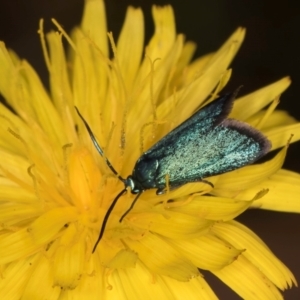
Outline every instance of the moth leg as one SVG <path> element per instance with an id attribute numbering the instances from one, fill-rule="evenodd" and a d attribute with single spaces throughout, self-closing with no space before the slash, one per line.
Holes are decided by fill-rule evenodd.
<path id="1" fill-rule="evenodd" d="M 214 188 L 214 185 L 210 181 L 204 180 L 203 179 L 199 180 L 200 182 L 206 183 L 206 184 L 210 185 L 211 187 Z M 198 180 L 197 181 L 198 181 Z"/>
<path id="2" fill-rule="evenodd" d="M 161 186 L 157 188 L 156 193 L 158 195 L 165 194 L 167 192 L 165 184 L 164 186 Z M 174 189 L 170 187 L 170 190 Z"/>
<path id="3" fill-rule="evenodd" d="M 197 182 L 202 182 L 209 185 L 213 188 L 214 188 L 214 185 L 209 181 L 202 179 L 192 179 L 194 180 L 190 180 L 178 182 L 176 183 L 177 182 L 170 183 L 169 188 L 170 186 L 170 191 L 171 191 L 180 187 L 188 183 Z M 156 192 L 157 195 L 161 195 L 166 193 L 167 191 L 165 186 L 159 186 Z"/>

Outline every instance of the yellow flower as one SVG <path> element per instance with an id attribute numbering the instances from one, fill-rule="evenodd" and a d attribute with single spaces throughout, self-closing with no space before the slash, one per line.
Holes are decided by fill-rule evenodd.
<path id="1" fill-rule="evenodd" d="M 286 152 L 286 145 L 292 134 L 292 143 L 300 139 L 300 124 L 286 113 L 275 109 L 279 95 L 290 85 L 290 80 L 285 78 L 237 100 L 230 117 L 244 121 L 261 130 L 271 141 L 273 149 L 283 148 L 272 159 L 264 163 L 245 167 L 210 179 L 215 188 L 203 183 L 193 183 L 158 197 L 153 190 L 146 191 L 123 221 L 119 224 L 119 218 L 129 207 L 134 195 L 128 193 L 121 198 L 110 216 L 104 236 L 93 255 L 92 250 L 107 209 L 123 187 L 94 147 L 74 108 L 75 104 L 93 130 L 107 157 L 122 176 L 130 175 L 136 160 L 143 152 L 201 107 L 207 98 L 213 99 L 227 83 L 231 73 L 228 67 L 244 39 L 245 29 L 238 29 L 219 50 L 191 62 L 195 47 L 194 43 L 185 41 L 184 36 L 176 34 L 172 7 L 152 7 L 156 31 L 144 51 L 144 21 L 142 11 L 129 6 L 123 28 L 116 44 L 111 33 L 107 36 L 104 5 L 102 0 L 86 0 L 82 24 L 69 37 L 55 20 L 58 32 L 51 32 L 44 37 L 41 23 L 40 34 L 50 78 L 50 92 L 45 90 L 37 74 L 27 62 L 19 59 L 15 53 L 0 45 L 0 92 L 15 112 L 0 104 L 0 151 L 1 155 L 0 176 L 0 262 L 1 268 L 0 299 L 213 299 L 217 298 L 198 269 L 209 270 L 243 298 L 250 299 L 282 299 L 280 291 L 297 284 L 296 280 L 288 269 L 253 232 L 233 219 L 247 209 L 252 207 L 285 211 L 300 212 L 300 204 L 297 198 L 300 192 L 300 175 L 281 168 Z M 62 43 L 64 37 L 70 45 L 70 52 L 67 60 Z M 113 59 L 109 58 L 109 47 L 113 51 Z"/>

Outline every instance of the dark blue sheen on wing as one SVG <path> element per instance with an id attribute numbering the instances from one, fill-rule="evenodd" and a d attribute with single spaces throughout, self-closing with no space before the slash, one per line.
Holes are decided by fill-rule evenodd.
<path id="1" fill-rule="evenodd" d="M 156 193 L 161 194 L 165 192 L 166 186 L 166 176 L 168 175 L 170 189 L 175 189 L 189 182 L 202 181 L 213 186 L 210 182 L 206 181 L 204 178 L 228 172 L 252 163 L 267 153 L 271 147 L 271 143 L 257 130 L 245 123 L 227 118 L 232 108 L 234 99 L 237 92 L 222 96 L 198 111 L 155 144 L 138 159 L 132 172 L 126 179 L 120 176 L 106 157 L 103 157 L 111 171 L 123 182 L 125 187 L 112 202 L 104 218 L 98 239 L 93 248 L 94 253 L 104 233 L 108 218 L 119 198 L 130 188 L 132 193 L 137 195 L 129 208 L 121 217 L 120 222 L 127 215 L 143 192 L 148 189 L 157 189 Z M 83 121 L 96 148 L 100 155 L 103 156 L 103 151 L 89 126 L 76 107 L 79 115 Z"/>

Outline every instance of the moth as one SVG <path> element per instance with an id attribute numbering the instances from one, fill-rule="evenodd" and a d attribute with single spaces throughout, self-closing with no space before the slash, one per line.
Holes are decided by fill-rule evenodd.
<path id="1" fill-rule="evenodd" d="M 237 92 L 223 95 L 196 112 L 189 118 L 170 132 L 140 156 L 136 162 L 131 175 L 126 178 L 121 177 L 107 158 L 103 155 L 103 151 L 96 139 L 90 127 L 77 108 L 75 107 L 87 130 L 95 147 L 113 173 L 124 183 L 124 188 L 116 197 L 111 204 L 105 215 L 99 235 L 92 252 L 94 253 L 103 235 L 109 216 L 118 200 L 129 188 L 136 196 L 128 210 L 121 217 L 120 222 L 127 215 L 143 192 L 149 189 L 156 189 L 157 196 L 166 192 L 167 178 L 170 191 L 191 182 L 205 182 L 213 187 L 212 183 L 204 179 L 205 178 L 234 170 L 254 162 L 266 154 L 271 148 L 271 142 L 260 132 L 246 123 L 233 119 L 227 118 L 232 109 Z"/>

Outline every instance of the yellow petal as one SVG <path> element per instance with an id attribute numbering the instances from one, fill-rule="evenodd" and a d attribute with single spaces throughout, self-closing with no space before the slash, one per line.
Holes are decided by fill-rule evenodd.
<path id="1" fill-rule="evenodd" d="M 72 89 L 70 85 L 67 63 L 62 42 L 62 36 L 54 32 L 50 32 L 47 36 L 47 46 L 45 45 L 43 49 L 46 62 L 48 62 L 48 70 L 50 74 L 50 86 L 52 98 L 59 113 L 61 117 L 64 121 L 64 129 L 68 137 L 73 136 L 72 140 L 74 140 L 76 136 L 74 121 L 72 117 L 73 105 L 73 98 Z M 40 28 L 40 32 L 42 44 L 45 44 L 44 36 L 43 29 L 44 28 Z M 48 46 L 49 52 L 48 54 L 47 47 Z"/>
<path id="2" fill-rule="evenodd" d="M 10 202 L 12 206 L 13 205 L 21 204 L 21 205 L 25 204 L 29 206 L 31 205 L 35 208 L 33 209 L 38 209 L 38 205 L 43 205 L 37 201 L 36 195 L 35 195 L 30 192 L 28 192 L 19 186 L 15 184 L 6 178 L 0 178 L 0 187 L 1 185 L 0 194 L 0 201 L 1 205 L 7 202 Z"/>
<path id="3" fill-rule="evenodd" d="M 78 107 L 89 123 L 92 128 L 95 128 L 95 132 L 99 134 L 103 132 L 99 128 L 99 117 L 101 109 L 109 109 L 105 115 L 111 116 L 110 112 L 111 108 L 105 103 L 107 100 L 107 84 L 108 60 L 106 56 L 90 39 L 88 34 L 76 28 L 73 33 L 72 38 L 74 41 L 74 51 L 72 65 L 71 81 L 73 92 L 73 103 Z M 106 129 L 112 124 L 103 124 Z M 91 102 L 91 99 L 98 99 L 98 101 Z M 100 135 L 100 141 L 103 139 Z M 75 116 L 75 112 L 73 109 L 73 113 Z"/>
<path id="4" fill-rule="evenodd" d="M 69 183 L 71 188 L 74 193 L 72 201 L 77 204 L 75 205 L 83 211 L 95 210 L 98 205 L 99 193 L 97 192 L 99 188 L 99 183 L 101 179 L 101 174 L 94 161 L 92 156 L 86 148 L 76 149 L 71 153 L 69 160 Z"/>
<path id="5" fill-rule="evenodd" d="M 29 176 L 28 175 L 27 170 L 29 166 L 29 162 L 25 159 L 24 158 L 0 149 L 0 154 L 3 161 L 5 161 L 5 169 L 3 165 L 1 165 L 1 173 L 2 175 L 6 174 L 5 175 L 4 177 L 8 178 L 9 177 L 7 173 L 9 173 L 18 178 L 22 178 L 22 181 L 28 183 L 31 181 Z"/>
<path id="6" fill-rule="evenodd" d="M 106 293 L 106 295 L 111 297 L 111 299 L 121 299 L 125 298 L 130 299 L 150 299 L 154 297 L 162 298 L 167 297 L 167 298 L 172 296 L 172 291 L 168 289 L 166 285 L 162 281 L 158 281 L 159 276 L 153 276 L 145 266 L 140 262 L 139 262 L 134 269 L 125 269 L 116 271 L 108 278 L 110 285 L 111 283 L 112 290 Z M 137 290 L 136 285 L 140 286 Z M 149 293 L 149 289 L 151 289 L 151 293 Z"/>
<path id="7" fill-rule="evenodd" d="M 218 180 L 212 193 L 218 195 L 226 197 L 230 197 L 239 198 L 239 193 L 247 189 L 254 187 L 261 182 L 279 170 L 282 166 L 286 155 L 287 145 L 272 159 L 264 163 L 244 167 L 231 172 L 226 173 L 218 177 Z M 250 199 L 252 199 L 258 191 L 263 190 L 258 188 L 257 187 L 256 193 L 252 194 Z M 263 189 L 268 189 L 265 185 Z"/>
<path id="8" fill-rule="evenodd" d="M 53 104 L 46 92 L 37 74 L 25 60 L 20 66 L 20 71 L 16 80 L 16 85 L 20 85 L 18 89 L 16 86 L 16 92 L 12 96 L 16 98 L 11 104 L 28 123 L 33 119 L 38 123 L 47 134 L 48 138 L 52 138 L 54 142 L 58 143 L 59 145 L 63 145 L 66 141 L 66 137 L 63 129 L 62 121 L 59 117 L 56 109 L 55 109 Z M 23 107 L 23 105 L 19 105 L 19 103 L 30 103 L 30 107 Z M 21 111 L 25 110 L 27 113 Z"/>
<path id="9" fill-rule="evenodd" d="M 183 77 L 182 80 L 182 87 L 187 86 L 192 83 L 195 79 L 199 77 L 200 74 L 202 74 L 203 70 L 211 60 L 215 53 L 209 53 L 194 60 L 187 66 Z"/>
<path id="10" fill-rule="evenodd" d="M 143 14 L 141 9 L 135 9 L 132 7 L 128 7 L 125 20 L 118 40 L 116 56 L 119 69 L 122 76 L 122 81 L 124 82 L 126 89 L 125 93 L 130 93 L 132 88 L 133 83 L 137 75 L 137 71 L 140 65 L 142 55 L 143 51 L 144 41 L 144 21 Z"/>
<path id="11" fill-rule="evenodd" d="M 297 120 L 288 113 L 288 112 L 280 110 L 276 110 L 272 112 L 272 113 L 267 119 L 264 123 L 262 127 L 258 128 L 264 131 L 271 129 L 273 129 L 276 127 L 290 125 L 297 123 Z M 255 127 L 261 119 L 262 119 L 266 112 L 266 110 L 262 110 L 254 115 L 248 119 L 247 118 L 247 122 Z"/>
<path id="12" fill-rule="evenodd" d="M 61 291 L 59 299 L 63 299 L 82 300 L 87 299 L 91 300 L 106 299 L 114 299 L 111 294 L 115 295 L 114 291 L 115 287 L 113 287 L 113 291 L 109 290 L 112 288 L 108 285 L 105 285 L 105 275 L 103 270 L 100 265 L 94 268 L 99 271 L 92 274 L 85 274 L 80 277 L 79 285 L 74 289 L 61 289 Z M 123 299 L 126 297 L 123 291 L 116 291 L 117 295 L 115 299 Z"/>
<path id="13" fill-rule="evenodd" d="M 145 213 L 131 214 L 127 219 L 133 225 L 146 230 L 157 233 L 163 236 L 173 239 L 188 239 L 197 237 L 206 233 L 211 223 L 207 220 L 180 213 L 170 211 L 165 213 L 164 215 L 151 213 Z"/>
<path id="14" fill-rule="evenodd" d="M 64 289 L 72 289 L 76 288 L 82 275 L 85 265 L 85 255 L 86 249 L 84 241 L 86 237 L 86 233 L 84 229 L 81 233 L 78 229 L 76 229 L 74 224 L 70 224 L 58 241 L 55 241 L 55 245 L 52 246 L 56 249 L 54 256 L 53 254 L 53 259 L 54 263 L 52 269 L 54 280 L 54 285 L 57 285 Z"/>
<path id="15" fill-rule="evenodd" d="M 289 139 L 291 143 L 295 142 L 299 140 L 300 140 L 300 123 L 295 123 L 297 124 L 294 124 L 283 126 L 272 128 L 268 130 L 263 130 L 263 132 L 268 138 L 271 141 L 272 145 L 272 150 L 279 148 L 285 145 Z"/>
<path id="16" fill-rule="evenodd" d="M 49 53 L 45 51 L 44 55 L 49 62 L 49 67 L 50 77 L 51 95 L 57 109 L 62 113 L 65 107 L 68 103 L 69 109 L 73 105 L 72 100 L 72 94 L 71 87 L 69 81 L 67 69 L 67 63 L 63 47 L 62 40 L 62 36 L 54 32 L 50 32 L 47 36 L 47 44 L 49 48 Z M 42 32 L 43 28 L 40 29 Z M 40 37 L 43 38 L 43 35 Z"/>
<path id="17" fill-rule="evenodd" d="M 199 300 L 197 299 L 206 300 L 213 300 L 218 298 L 216 296 L 210 287 L 207 283 L 203 278 L 199 276 L 199 277 L 191 279 L 189 282 L 184 282 L 176 281 L 175 283 L 174 279 L 166 277 L 162 277 L 163 282 L 167 284 L 167 286 L 171 287 L 172 288 L 168 289 L 172 291 L 172 296 L 170 299 L 182 300 L 183 299 L 192 299 Z"/>
<path id="18" fill-rule="evenodd" d="M 107 58 L 109 53 L 108 45 L 105 8 L 104 1 L 87 0 L 85 3 L 83 16 L 81 24 L 81 30 L 78 29 L 74 31 L 72 36 L 74 41 L 72 56 L 73 69 L 71 69 L 71 77 L 73 92 L 73 103 L 79 107 L 87 118 L 91 126 L 98 129 L 99 125 L 99 114 L 102 109 L 108 110 L 108 106 L 105 103 L 107 99 L 107 74 L 108 62 Z M 107 119 L 104 119 L 105 128 L 109 128 L 110 124 L 106 124 Z M 91 99 L 98 99 L 98 101 L 93 101 L 93 105 L 91 105 Z M 99 129 L 96 133 L 102 133 Z"/>
<path id="19" fill-rule="evenodd" d="M 82 21 L 81 23 L 81 27 L 83 30 L 101 51 L 105 56 L 108 56 L 108 44 L 107 35 L 106 18 L 105 5 L 103 0 L 86 0 L 85 3 Z"/>
<path id="20" fill-rule="evenodd" d="M 109 263 L 105 264 L 108 268 L 115 269 L 133 268 L 137 265 L 136 264 L 138 257 L 136 253 L 132 251 L 129 251 L 129 249 L 123 249 L 117 253 Z M 102 256 L 102 253 L 101 250 L 99 255 Z"/>
<path id="21" fill-rule="evenodd" d="M 132 249 L 138 253 L 140 259 L 146 267 L 156 274 L 165 275 L 180 281 L 187 281 L 194 277 L 200 275 L 197 269 L 189 260 L 184 257 L 163 239 L 153 234 L 145 234 L 145 236 L 138 240 L 134 241 L 130 239 L 126 239 L 126 244 Z M 165 249 L 162 252 L 161 249 Z"/>
<path id="22" fill-rule="evenodd" d="M 4 43 L 0 40 L 0 62 L 1 66 L 0 73 L 0 89 L 1 93 L 6 100 L 6 101 L 10 101 L 11 96 L 10 85 L 10 84 L 12 80 L 16 75 L 15 76 L 16 71 L 14 63 L 10 53 L 7 50 Z"/>
<path id="23" fill-rule="evenodd" d="M 30 279 L 22 292 L 22 299 L 29 299 L 54 300 L 58 299 L 61 292 L 61 286 L 53 286 L 53 275 L 51 266 L 51 262 L 49 258 L 42 254 L 40 254 L 34 265 L 31 265 L 30 268 L 33 268 L 32 273 Z"/>
<path id="24" fill-rule="evenodd" d="M 189 282 L 181 282 L 165 276 L 153 275 L 142 263 L 138 263 L 135 269 L 126 269 L 113 272 L 108 278 L 110 290 L 104 289 L 101 296 L 113 299 L 121 299 L 125 298 L 134 300 L 143 299 L 151 300 L 154 299 L 173 299 L 180 300 L 185 298 L 190 299 L 205 299 L 210 300 L 217 299 L 213 292 L 203 278 L 199 277 L 191 279 Z M 150 289 L 151 293 L 148 293 Z"/>
<path id="25" fill-rule="evenodd" d="M 190 85 L 185 87 L 176 94 L 176 112 L 172 108 L 174 95 L 165 100 L 157 109 L 157 113 L 158 119 L 163 120 L 167 118 L 168 122 L 165 127 L 164 133 L 169 132 L 171 128 L 170 123 L 173 128 L 181 123 L 186 119 L 191 116 L 194 111 L 199 107 L 211 92 L 226 71 L 230 63 L 241 45 L 244 38 L 245 31 L 242 29 L 238 29 L 216 53 L 211 58 L 204 67 L 203 73 L 201 72 Z"/>
<path id="26" fill-rule="evenodd" d="M 227 242 L 213 235 L 208 234 L 195 239 L 184 240 L 178 241 L 171 241 L 172 244 L 186 257 L 194 264 L 200 269 L 209 270 L 217 270 L 221 269 L 230 264 L 235 260 L 237 256 L 241 254 L 244 251 L 235 248 Z"/>
<path id="27" fill-rule="evenodd" d="M 38 255 L 33 255 L 21 260 L 17 260 L 7 265 L 4 270 L 1 270 L 0 291 L 0 299 L 20 299 L 23 295 L 23 291 L 28 281 L 30 281 L 34 266 L 37 261 Z M 2 243 L 1 246 L 2 248 Z"/>
<path id="28" fill-rule="evenodd" d="M 245 37 L 246 31 L 246 29 L 242 27 L 238 27 L 233 33 L 225 42 L 221 47 L 216 53 L 216 55 L 212 58 L 212 62 L 214 60 L 218 60 L 218 57 L 219 53 L 220 53 L 229 47 L 232 47 L 233 42 L 237 43 L 236 47 L 232 48 L 234 49 L 234 53 L 232 59 L 236 54 L 240 47 Z"/>
<path id="29" fill-rule="evenodd" d="M 42 204 L 36 201 L 29 205 L 27 204 L 14 204 L 11 202 L 1 203 L 0 208 L 0 214 L 1 226 L 8 228 L 13 225 L 17 225 L 17 224 L 36 217 L 43 213 L 43 206 Z M 22 190 L 21 193 L 18 193 L 19 197 L 22 193 Z M 7 202 L 10 199 L 6 199 Z M 2 185 L 1 188 L 2 190 Z"/>
<path id="30" fill-rule="evenodd" d="M 259 269 L 261 273 L 282 290 L 292 286 L 294 283 L 296 286 L 296 280 L 291 272 L 270 250 L 259 237 L 254 234 L 250 229 L 235 221 L 224 223 L 216 223 L 212 230 L 216 235 L 222 239 L 224 239 L 230 243 L 235 247 L 239 249 L 246 249 L 242 256 Z"/>
<path id="31" fill-rule="evenodd" d="M 201 196 L 193 195 L 193 199 L 189 203 L 176 206 L 177 201 L 174 203 L 170 203 L 170 210 L 188 214 L 209 220 L 224 221 L 231 220 L 239 215 L 249 207 L 251 206 L 252 201 L 248 201 L 236 200 L 228 198 L 221 197 Z M 239 199 L 252 199 L 250 198 L 243 198 L 239 196 Z M 253 192 L 252 197 L 256 194 Z"/>
<path id="32" fill-rule="evenodd" d="M 264 274 L 250 262 L 241 254 L 233 263 L 222 269 L 217 271 L 212 271 L 212 273 L 222 280 L 222 281 L 237 293 L 241 298 L 246 299 L 254 299 L 275 300 L 279 300 L 283 299 L 282 295 L 272 282 L 266 278 Z"/>
<path id="33" fill-rule="evenodd" d="M 290 77 L 286 77 L 272 84 L 255 91 L 255 92 L 239 98 L 235 101 L 234 106 L 230 114 L 230 117 L 236 119 L 241 120 L 245 120 L 263 108 L 281 94 L 291 83 Z M 244 108 L 247 107 L 247 109 Z"/>
<path id="34" fill-rule="evenodd" d="M 3 84 L 0 85 L 0 90 L 10 105 L 22 116 L 25 121 L 34 123 L 37 122 L 53 141 L 60 144 L 65 142 L 65 133 L 62 129 L 62 122 L 57 113 L 37 74 L 29 64 L 25 61 L 18 62 L 17 66 L 14 66 L 8 53 L 3 43 L 0 43 L 0 63 L 3 68 L 1 68 L 0 78 L 3 78 Z M 6 82 L 8 78 L 10 82 Z M 5 82 L 8 84 L 5 87 Z"/>
<path id="35" fill-rule="evenodd" d="M 169 5 L 161 7 L 153 5 L 152 9 L 152 13 L 154 21 L 155 27 L 155 31 L 153 36 L 147 48 L 146 55 L 153 61 L 158 58 L 164 58 L 170 50 L 173 45 L 175 41 L 176 33 L 175 22 L 173 8 Z"/>
<path id="36" fill-rule="evenodd" d="M 21 229 L 16 232 L 0 236 L 0 242 L 1 246 L 0 251 L 0 260 L 1 264 L 7 263 L 32 254 L 39 250 L 43 246 L 54 238 L 63 227 L 66 224 L 77 219 L 77 215 L 76 210 L 72 207 L 67 207 L 65 208 L 56 208 L 42 215 L 26 228 Z"/>
<path id="37" fill-rule="evenodd" d="M 262 187 L 268 188 L 269 192 L 262 198 L 252 203 L 252 207 L 256 208 L 273 210 L 277 211 L 286 212 L 296 212 L 300 213 L 300 201 L 299 197 L 300 193 L 300 174 L 286 170 L 281 169 L 269 178 L 265 180 L 260 183 L 254 188 L 247 190 L 240 195 L 239 196 L 247 198 L 248 194 L 252 194 L 254 189 L 258 189 Z"/>
<path id="38" fill-rule="evenodd" d="M 1 120 L 0 125 L 0 134 L 1 138 L 0 141 L 1 149 L 5 149 L 12 153 L 19 154 L 24 154 L 25 152 L 24 145 L 20 143 L 20 142 L 16 137 L 11 134 L 8 134 L 8 128 L 9 128 L 20 134 L 23 138 L 29 142 L 33 142 L 31 131 L 27 124 L 14 114 L 6 107 L 0 103 L 0 116 Z M 36 141 L 37 136 L 34 140 Z"/>
<path id="39" fill-rule="evenodd" d="M 170 78 L 170 81 L 168 81 L 165 87 L 165 91 L 161 94 L 168 96 L 173 93 L 173 91 L 174 87 L 179 88 L 180 88 L 185 85 L 186 85 L 186 77 L 187 75 L 190 62 L 196 50 L 196 44 L 192 42 L 189 41 L 185 43 L 184 44 L 181 55 L 176 66 L 176 71 L 175 69 L 173 78 Z"/>

